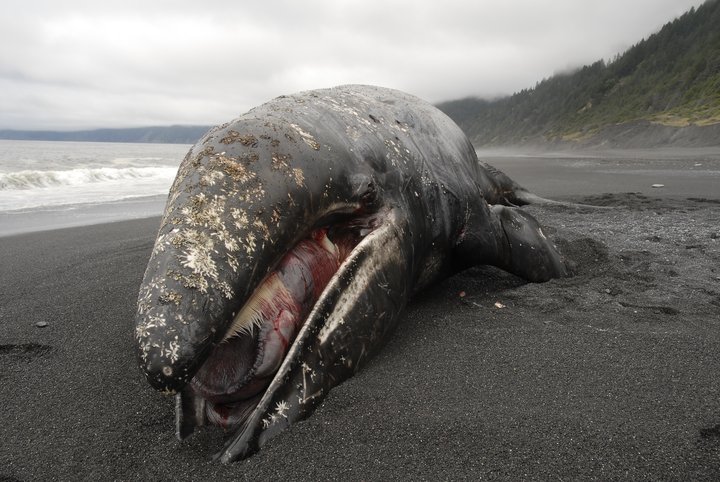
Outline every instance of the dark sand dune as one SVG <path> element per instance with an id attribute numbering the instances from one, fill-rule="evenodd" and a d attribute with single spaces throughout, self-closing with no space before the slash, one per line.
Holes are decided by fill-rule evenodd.
<path id="1" fill-rule="evenodd" d="M 136 292 L 151 248 L 158 219 L 141 220 L 0 238 L 0 364 L 0 480 L 99 479 L 180 480 L 231 479 L 348 479 L 353 480 L 494 478 L 505 479 L 719 479 L 720 468 L 720 189 L 711 182 L 687 196 L 618 193 L 597 184 L 594 189 L 563 193 L 565 199 L 613 207 L 601 210 L 550 206 L 527 207 L 551 232 L 562 251 L 577 264 L 577 277 L 533 285 L 493 269 L 479 267 L 445 281 L 411 304 L 396 333 L 380 354 L 354 378 L 334 389 L 313 416 L 275 439 L 253 458 L 227 467 L 210 460 L 223 435 L 208 430 L 180 444 L 173 439 L 173 402 L 150 390 L 136 368 L 132 340 Z"/>

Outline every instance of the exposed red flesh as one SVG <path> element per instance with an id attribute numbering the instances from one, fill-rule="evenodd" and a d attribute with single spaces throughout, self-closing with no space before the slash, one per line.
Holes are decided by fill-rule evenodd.
<path id="1" fill-rule="evenodd" d="M 257 397 L 269 384 L 310 311 L 339 267 L 361 238 L 352 229 L 330 240 L 326 228 L 314 230 L 309 237 L 301 241 L 283 257 L 275 270 L 267 276 L 260 289 L 272 289 L 271 295 L 259 298 L 258 309 L 263 321 L 262 326 L 250 335 L 246 334 L 234 336 L 216 346 L 211 355 L 193 378 L 191 386 L 195 394 L 209 401 L 207 413 L 209 422 L 225 427 L 234 425 L 248 410 L 248 404 L 257 404 Z"/>

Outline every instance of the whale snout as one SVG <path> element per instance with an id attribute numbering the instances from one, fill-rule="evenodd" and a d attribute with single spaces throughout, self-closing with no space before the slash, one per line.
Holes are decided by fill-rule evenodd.
<path id="1" fill-rule="evenodd" d="M 205 348 L 196 345 L 190 341 L 183 344 L 177 339 L 147 339 L 142 343 L 138 343 L 138 353 L 139 365 L 149 384 L 155 389 L 167 394 L 174 394 L 182 390 L 189 382 L 198 368 L 204 351 L 210 349 L 210 344 Z M 136 326 L 143 326 L 148 321 L 138 317 Z"/>
<path id="2" fill-rule="evenodd" d="M 138 310 L 135 319 L 135 333 L 137 358 L 140 369 L 153 388 L 167 394 L 179 393 L 190 381 L 212 348 L 214 334 L 220 329 L 220 323 L 195 306 L 207 306 L 193 301 L 193 292 L 165 280 L 161 283 L 151 279 L 141 286 Z"/>
<path id="3" fill-rule="evenodd" d="M 140 366 L 149 384 L 155 389 L 166 394 L 174 394 L 180 392 L 189 382 L 192 377 L 192 373 L 196 371 L 194 367 L 193 359 L 181 360 L 173 362 L 164 357 L 156 356 L 143 357 L 141 354 Z"/>

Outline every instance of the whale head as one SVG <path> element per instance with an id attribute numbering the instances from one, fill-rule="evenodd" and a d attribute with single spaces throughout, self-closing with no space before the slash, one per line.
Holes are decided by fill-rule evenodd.
<path id="1" fill-rule="evenodd" d="M 184 393 L 200 424 L 210 423 L 229 428 L 239 426 L 250 414 L 275 375 L 303 325 L 332 280 L 362 242 L 367 243 L 386 216 L 380 202 L 380 194 L 370 169 L 348 159 L 335 160 L 332 145 L 325 151 L 308 127 L 293 124 L 241 121 L 213 130 L 188 153 L 178 171 L 139 294 L 135 336 L 140 367 L 151 385 L 165 394 Z"/>

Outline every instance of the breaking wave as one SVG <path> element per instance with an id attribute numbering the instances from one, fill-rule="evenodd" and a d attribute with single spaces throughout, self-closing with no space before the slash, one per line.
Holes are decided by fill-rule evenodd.
<path id="1" fill-rule="evenodd" d="M 164 180 L 172 181 L 178 169 L 169 167 L 129 167 L 127 168 L 85 168 L 65 170 L 28 170 L 5 173 L 0 173 L 0 191 L 13 191 L 52 187 L 79 186 L 87 184 L 108 182 L 141 180 L 145 181 Z"/>

